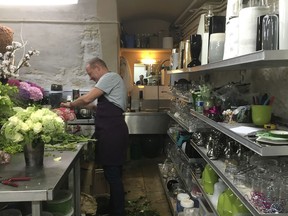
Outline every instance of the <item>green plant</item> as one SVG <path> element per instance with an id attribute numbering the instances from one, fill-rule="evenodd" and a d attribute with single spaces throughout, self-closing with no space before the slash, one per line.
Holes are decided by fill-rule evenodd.
<path id="1" fill-rule="evenodd" d="M 0 81 L 0 110 L 1 108 L 0 117 L 0 125 L 2 125 L 6 122 L 8 118 L 12 116 L 15 112 L 13 109 L 14 104 L 12 98 L 13 98 L 13 94 L 15 94 L 19 91 L 18 90 L 16 87 L 14 87 L 7 85 L 3 85 Z"/>
<path id="2" fill-rule="evenodd" d="M 151 202 L 144 196 L 142 196 L 135 200 L 128 200 L 126 203 L 125 212 L 126 210 L 126 216 L 160 216 L 160 215 L 156 210 L 152 209 L 151 204 Z"/>

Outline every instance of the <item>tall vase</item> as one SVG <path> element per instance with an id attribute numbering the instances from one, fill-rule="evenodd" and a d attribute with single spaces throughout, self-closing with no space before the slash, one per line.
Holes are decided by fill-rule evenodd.
<path id="1" fill-rule="evenodd" d="M 44 151 L 44 143 L 40 142 L 35 144 L 33 143 L 24 145 L 24 154 L 26 166 L 28 168 L 38 169 L 43 167 Z"/>
<path id="2" fill-rule="evenodd" d="M 200 54 L 202 46 L 202 39 L 200 34 L 195 34 L 190 36 L 190 49 L 192 61 L 186 66 L 189 67 L 193 67 L 201 65 L 201 63 L 199 59 Z"/>

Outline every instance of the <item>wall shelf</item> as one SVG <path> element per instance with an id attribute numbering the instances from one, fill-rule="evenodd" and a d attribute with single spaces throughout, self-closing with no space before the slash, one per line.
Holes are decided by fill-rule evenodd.
<path id="1" fill-rule="evenodd" d="M 243 124 L 228 124 L 216 122 L 201 114 L 193 110 L 191 110 L 191 114 L 209 125 L 214 128 L 225 134 L 243 145 L 258 154 L 262 156 L 287 156 L 288 154 L 288 145 L 277 145 L 279 146 L 261 144 L 250 140 L 246 137 L 231 130 L 237 126 L 241 126 Z"/>
<path id="2" fill-rule="evenodd" d="M 173 70 L 166 73 L 170 74 L 187 73 L 199 72 L 210 71 L 237 70 L 241 70 L 257 68 L 267 68 L 283 66 L 288 66 L 288 50 L 264 50 L 259 51 L 245 55 L 212 63 L 204 65 L 184 69 Z"/>
<path id="3" fill-rule="evenodd" d="M 171 49 L 162 49 L 158 48 L 160 49 L 154 48 L 121 48 L 121 50 L 120 48 L 121 52 L 151 52 L 155 53 L 153 52 L 158 53 L 171 53 Z"/>

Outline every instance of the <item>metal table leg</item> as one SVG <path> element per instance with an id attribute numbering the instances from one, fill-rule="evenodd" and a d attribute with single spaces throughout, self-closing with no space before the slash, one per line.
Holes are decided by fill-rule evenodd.
<path id="1" fill-rule="evenodd" d="M 75 215 L 81 215 L 81 196 L 80 179 L 80 159 L 79 159 L 75 162 L 73 175 L 74 183 L 74 201 L 75 211 Z"/>
<path id="2" fill-rule="evenodd" d="M 31 205 L 32 209 L 32 216 L 41 216 L 42 206 L 42 202 L 40 201 L 32 201 L 32 207 Z"/>

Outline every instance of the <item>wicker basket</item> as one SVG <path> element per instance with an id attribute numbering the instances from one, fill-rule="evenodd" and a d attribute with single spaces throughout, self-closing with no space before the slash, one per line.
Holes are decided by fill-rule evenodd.
<path id="1" fill-rule="evenodd" d="M 13 34 L 14 34 L 12 29 L 6 26 L 4 26 L 0 25 L 0 53 L 2 53 L 2 54 L 6 52 L 6 48 L 7 46 L 12 44 L 13 38 Z"/>

